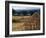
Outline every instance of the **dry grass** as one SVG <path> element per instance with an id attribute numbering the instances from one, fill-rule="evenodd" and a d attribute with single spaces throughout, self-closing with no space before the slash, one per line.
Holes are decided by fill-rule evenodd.
<path id="1" fill-rule="evenodd" d="M 36 13 L 36 14 L 31 15 L 33 16 L 13 16 L 12 19 L 13 19 L 12 22 L 12 31 L 19 31 L 32 30 L 40 30 L 40 15 Z"/>

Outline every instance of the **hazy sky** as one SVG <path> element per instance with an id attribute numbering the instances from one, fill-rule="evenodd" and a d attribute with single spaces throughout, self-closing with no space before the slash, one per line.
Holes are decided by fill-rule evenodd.
<path id="1" fill-rule="evenodd" d="M 31 7 L 26 7 L 16 6 L 11 7 L 15 10 L 26 10 L 31 9 L 29 10 L 35 9 L 39 9 L 41 8 Z"/>

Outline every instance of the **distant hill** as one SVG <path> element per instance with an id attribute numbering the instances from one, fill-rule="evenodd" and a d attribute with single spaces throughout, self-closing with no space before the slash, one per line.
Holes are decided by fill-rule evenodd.
<path id="1" fill-rule="evenodd" d="M 22 16 L 20 15 L 24 16 L 22 15 L 26 16 L 27 15 L 28 16 L 34 14 L 35 12 L 40 13 L 40 9 L 36 9 L 30 10 L 16 10 L 12 9 L 12 15 L 17 16 L 17 15 Z"/>

